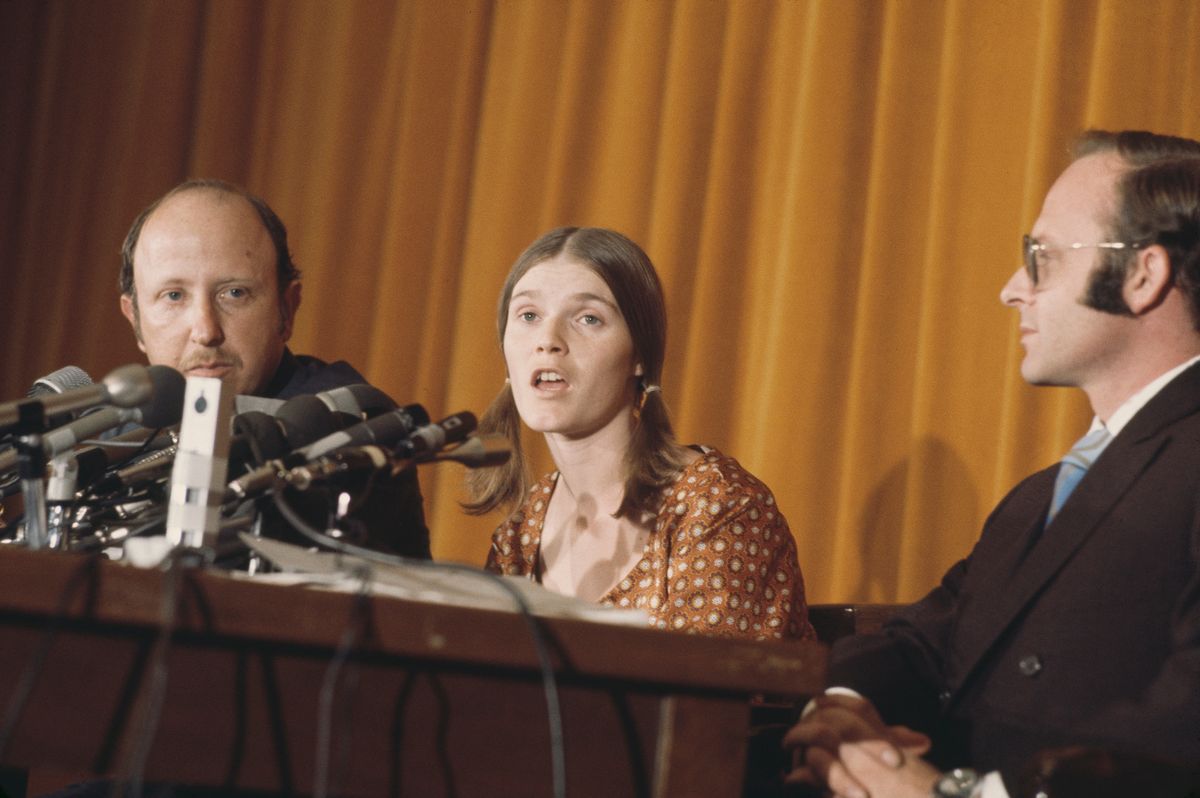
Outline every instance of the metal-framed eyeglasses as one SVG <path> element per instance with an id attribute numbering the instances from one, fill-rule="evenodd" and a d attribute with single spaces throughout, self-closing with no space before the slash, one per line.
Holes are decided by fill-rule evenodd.
<path id="1" fill-rule="evenodd" d="M 1075 243 L 1059 246 L 1053 246 L 1041 243 L 1027 234 L 1023 236 L 1022 244 L 1024 267 L 1033 286 L 1039 283 L 1039 272 L 1044 266 L 1044 253 L 1055 251 L 1074 250 L 1096 248 L 1115 250 L 1136 250 L 1146 246 L 1147 241 L 1133 242 L 1103 242 L 1091 244 Z"/>

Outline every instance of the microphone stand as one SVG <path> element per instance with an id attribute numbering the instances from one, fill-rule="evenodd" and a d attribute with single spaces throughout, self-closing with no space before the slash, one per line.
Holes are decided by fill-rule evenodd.
<path id="1" fill-rule="evenodd" d="M 43 480 L 46 466 L 46 459 L 41 432 L 31 432 L 16 435 L 14 442 L 18 457 L 18 472 L 21 482 L 25 513 L 25 538 L 28 547 L 32 549 L 46 548 L 50 542 L 47 525 L 45 485 Z"/>
<path id="2" fill-rule="evenodd" d="M 69 451 L 50 460 L 49 465 L 50 474 L 46 486 L 46 500 L 55 504 L 49 507 L 47 519 L 48 547 L 54 549 L 70 549 L 69 537 L 72 508 L 71 503 L 75 494 L 79 471 L 79 464 L 77 456 Z"/>
<path id="3" fill-rule="evenodd" d="M 256 550 L 251 549 L 247 566 L 247 573 L 251 575 L 257 574 L 263 570 L 266 564 L 262 556 Z M 262 532 L 263 513 L 255 511 L 250 533 L 255 538 L 263 538 Z"/>

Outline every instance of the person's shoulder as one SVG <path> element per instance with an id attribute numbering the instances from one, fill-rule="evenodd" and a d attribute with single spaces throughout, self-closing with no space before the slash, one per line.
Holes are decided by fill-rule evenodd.
<path id="1" fill-rule="evenodd" d="M 289 364 L 291 368 L 285 383 L 277 388 L 272 398 L 287 399 L 299 395 L 316 393 L 356 384 L 368 384 L 366 378 L 346 361 L 327 362 L 311 355 L 293 355 Z"/>
<path id="2" fill-rule="evenodd" d="M 699 451 L 700 455 L 687 464 L 681 473 L 681 481 L 706 484 L 723 484 L 731 489 L 770 493 L 769 488 L 753 474 L 746 469 L 733 457 L 711 446 L 700 445 L 689 448 Z"/>
<path id="3" fill-rule="evenodd" d="M 328 362 L 311 355 L 296 355 L 298 366 L 298 373 L 311 379 L 344 380 L 346 385 L 367 383 L 366 379 L 359 371 L 346 361 L 342 360 Z"/>
<path id="4" fill-rule="evenodd" d="M 1170 426 L 1173 431 L 1193 431 L 1200 427 L 1200 361 L 1186 368 L 1158 390 L 1133 416 L 1117 439 L 1137 439 L 1161 433 Z"/>
<path id="5" fill-rule="evenodd" d="M 775 515 L 775 498 L 769 488 L 753 474 L 747 470 L 734 458 L 711 446 L 694 446 L 701 454 L 684 467 L 672 490 L 675 500 L 703 499 L 709 513 L 715 515 L 726 515 L 754 509 L 755 514 L 765 509 Z"/>

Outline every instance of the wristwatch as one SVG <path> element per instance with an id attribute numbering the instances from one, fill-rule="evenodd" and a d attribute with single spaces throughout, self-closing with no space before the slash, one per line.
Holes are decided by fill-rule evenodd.
<path id="1" fill-rule="evenodd" d="M 979 774 L 974 770 L 967 768 L 956 768 L 940 775 L 934 785 L 932 794 L 933 798 L 971 798 L 981 781 Z"/>

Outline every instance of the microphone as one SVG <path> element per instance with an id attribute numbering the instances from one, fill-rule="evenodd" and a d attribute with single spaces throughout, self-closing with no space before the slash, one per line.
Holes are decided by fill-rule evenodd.
<path id="1" fill-rule="evenodd" d="M 179 443 L 173 465 L 167 511 L 166 539 L 175 545 L 196 548 L 215 541 L 220 528 L 221 501 L 226 480 L 234 394 L 219 378 L 191 376 L 187 381 Z"/>
<path id="2" fill-rule="evenodd" d="M 458 462 L 471 469 L 501 465 L 511 458 L 511 449 L 507 438 L 501 433 L 490 433 L 484 435 L 472 437 L 462 444 L 450 450 L 435 454 L 429 461 L 444 461 L 448 460 Z"/>
<path id="3" fill-rule="evenodd" d="M 333 434 L 340 428 L 339 419 L 330 408 L 315 395 L 299 395 L 286 401 L 274 415 L 290 447 L 294 449 Z"/>
<path id="4" fill-rule="evenodd" d="M 340 418 L 323 402 L 311 395 L 302 395 L 283 402 L 270 413 L 262 411 L 246 411 L 235 416 L 233 422 L 234 437 L 231 441 L 229 455 L 233 472 L 240 473 L 244 468 L 256 466 L 287 455 L 297 449 L 334 433 Z"/>
<path id="5" fill-rule="evenodd" d="M 234 434 L 230 437 L 227 469 L 230 474 L 238 473 L 251 466 L 281 458 L 328 432 L 336 421 L 337 416 L 320 401 L 314 403 L 311 394 L 281 402 L 275 409 L 275 415 L 253 410 L 235 415 L 231 425 Z M 164 436 L 156 452 L 106 476 L 90 490 L 95 495 L 111 494 L 169 476 L 178 447 Z M 81 475 L 79 484 L 88 484 Z M 157 437 L 153 443 L 160 443 Z"/>
<path id="6" fill-rule="evenodd" d="M 78 367 L 71 365 L 61 368 L 34 381 L 27 393 L 27 398 L 35 398 L 50 394 L 60 394 L 67 390 L 91 385 L 93 381 L 87 373 Z M 64 413 L 45 419 L 45 427 L 56 427 L 73 419 L 76 413 Z M 6 451 L 12 448 L 12 435 L 5 431 L 0 431 L 0 450 Z M 1 471 L 6 472 L 10 469 L 5 467 Z"/>
<path id="7" fill-rule="evenodd" d="M 99 447 L 90 447 L 77 453 L 73 450 L 78 442 L 126 423 L 146 422 L 159 427 L 175 423 L 181 418 L 185 381 L 180 373 L 166 366 L 152 366 L 144 372 L 151 386 L 151 400 L 140 407 L 130 408 L 103 407 L 42 436 L 30 436 L 29 445 L 33 447 L 40 441 L 42 455 L 50 460 L 50 476 L 45 487 L 42 500 L 53 503 L 47 514 L 44 532 L 40 527 L 41 518 L 34 519 L 36 536 L 30 536 L 31 546 L 57 548 L 65 544 L 70 514 L 69 503 L 75 498 L 77 485 L 90 483 L 102 475 L 107 465 L 107 457 Z M 20 463 L 20 456 L 15 452 L 0 453 L 0 472 Z M 23 491 L 33 491 L 33 499 L 38 502 L 37 487 L 41 480 L 34 471 L 30 476 L 28 486 L 23 485 Z M 30 461 L 28 465 L 35 469 L 40 468 L 40 464 Z"/>
<path id="8" fill-rule="evenodd" d="M 316 482 L 326 480 L 335 476 L 363 472 L 370 472 L 388 469 L 393 465 L 393 456 L 380 446 L 368 445 L 342 449 L 334 454 L 326 456 L 278 474 L 279 478 L 288 484 L 301 490 L 306 490 Z"/>
<path id="9" fill-rule="evenodd" d="M 331 389 L 313 394 L 334 412 L 354 416 L 359 421 L 394 409 L 398 406 L 385 392 L 364 383 L 360 383 Z M 238 414 L 243 414 L 249 411 L 257 411 L 274 416 L 286 400 L 238 394 L 235 398 L 235 408 Z"/>
<path id="10" fill-rule="evenodd" d="M 26 397 L 33 398 L 49 394 L 60 394 L 66 391 L 87 386 L 93 384 L 91 377 L 82 369 L 72 365 L 68 365 L 35 380 L 28 392 Z"/>
<path id="11" fill-rule="evenodd" d="M 121 407 L 134 407 L 148 400 L 153 389 L 147 367 L 131 364 L 114 369 L 100 383 L 70 389 L 63 392 L 0 404 L 0 431 L 14 430 L 20 433 L 39 432 L 45 429 L 49 416 L 71 412 L 96 405 L 108 403 Z"/>
<path id="12" fill-rule="evenodd" d="M 148 367 L 147 371 L 152 387 L 151 399 L 138 407 L 130 408 L 106 407 L 84 416 L 80 419 L 43 435 L 43 445 L 49 457 L 53 457 L 85 440 L 115 427 L 131 423 L 154 429 L 170 426 L 179 423 L 182 416 L 186 381 L 181 373 L 168 366 L 156 365 Z"/>
<path id="13" fill-rule="evenodd" d="M 139 464 L 149 459 L 166 456 L 173 457 L 178 437 L 177 429 L 173 423 L 169 429 L 163 430 L 139 427 L 108 439 L 98 441 L 75 449 L 72 453 L 79 461 L 77 489 L 90 488 L 89 492 L 95 495 L 109 493 L 133 486 L 134 482 L 123 483 L 120 477 L 121 471 L 107 474 L 111 466 L 129 466 L 134 459 Z M 163 456 L 162 450 L 169 448 L 170 452 Z M 171 461 L 167 460 L 168 467 Z"/>
<path id="14" fill-rule="evenodd" d="M 166 447 L 175 443 L 178 431 L 175 422 L 161 428 L 139 426 L 108 438 L 92 441 L 86 448 L 98 448 L 111 460 L 115 462 L 130 455 L 136 450 L 144 451 L 155 451 Z"/>
<path id="15" fill-rule="evenodd" d="M 178 371 L 166 366 L 156 365 L 146 370 L 152 389 L 152 398 L 142 406 L 131 408 L 104 407 L 42 435 L 42 449 L 47 459 L 51 459 L 75 447 L 79 442 L 128 423 L 140 423 L 152 429 L 177 424 L 181 417 L 186 380 Z M 0 452 L 0 473 L 6 473 L 18 465 L 17 451 Z"/>
<path id="16" fill-rule="evenodd" d="M 306 490 L 317 482 L 349 474 L 387 469 L 395 475 L 413 463 L 451 461 L 462 463 L 469 468 L 489 467 L 506 463 L 512 454 L 504 434 L 493 433 L 473 438 L 448 451 L 431 450 L 424 458 L 403 457 L 374 445 L 347 448 L 305 464 L 274 475 L 286 484 L 301 490 Z"/>
<path id="17" fill-rule="evenodd" d="M 60 394 L 66 391 L 94 384 L 92 378 L 82 369 L 73 365 L 68 365 L 54 371 L 34 381 L 26 395 L 29 399 L 52 394 Z M 66 423 L 78 414 L 68 413 L 56 416 L 47 420 L 46 426 L 53 427 Z"/>
<path id="18" fill-rule="evenodd" d="M 395 473 L 417 461 L 429 459 L 452 459 L 475 467 L 492 464 L 498 450 L 495 444 L 478 444 L 459 457 L 453 453 L 470 445 L 469 441 L 451 452 L 441 453 L 442 447 L 462 440 L 474 429 L 476 422 L 474 415 L 463 411 L 434 424 L 422 425 L 392 451 L 377 445 L 365 445 L 342 448 L 332 453 L 314 458 L 308 462 L 291 468 L 277 461 L 230 483 L 226 496 L 241 499 L 254 492 L 268 489 L 278 480 L 304 491 L 315 483 L 339 476 L 387 469 Z M 508 458 L 507 443 L 504 447 L 502 463 Z"/>
<path id="19" fill-rule="evenodd" d="M 329 435 L 307 445 L 299 454 L 306 460 L 314 460 L 339 449 L 351 446 L 367 445 L 392 446 L 405 439 L 419 427 L 429 424 L 429 415 L 420 404 L 411 404 L 359 423 L 344 430 Z"/>
<path id="20" fill-rule="evenodd" d="M 107 456 L 105 460 L 105 468 L 100 469 L 97 474 L 94 469 L 88 472 L 88 478 L 85 478 L 81 459 L 81 473 L 78 479 L 79 484 L 87 485 L 99 479 L 89 490 L 90 494 L 98 496 L 112 494 L 134 487 L 143 483 L 158 480 L 170 475 L 179 444 L 173 443 L 155 451 L 133 463 L 106 474 Z M 90 452 L 93 447 L 87 447 L 83 452 Z"/>
<path id="21" fill-rule="evenodd" d="M 240 413 L 234 417 L 232 424 L 233 437 L 230 446 L 230 459 L 235 471 L 239 471 L 248 465 L 253 466 L 274 458 L 282 456 L 293 449 L 288 443 L 281 426 L 272 415 L 265 412 L 252 410 Z"/>
<path id="22" fill-rule="evenodd" d="M 283 475 L 290 474 L 298 468 L 318 468 L 318 463 L 343 451 L 352 452 L 357 450 L 353 447 L 377 449 L 379 457 L 394 458 L 384 447 L 395 445 L 398 440 L 403 447 L 409 437 L 423 430 L 423 439 L 433 442 L 441 435 L 444 443 L 446 436 L 464 425 L 464 416 L 468 417 L 473 428 L 475 418 L 469 414 L 458 414 L 447 419 L 450 432 L 444 431 L 437 425 L 428 425 L 428 413 L 420 404 L 413 404 L 383 414 L 321 439 L 290 455 L 270 461 L 230 482 L 225 500 L 240 500 L 269 489 Z M 325 477 L 348 469 L 337 465 L 336 458 L 319 467 L 329 470 Z M 360 456 L 355 462 L 360 464 L 370 461 L 365 467 L 370 471 L 384 466 L 375 464 L 376 454 L 372 453 L 365 462 Z M 436 426 L 437 432 L 428 428 Z M 469 433 L 467 428 L 462 435 Z"/>
<path id="23" fill-rule="evenodd" d="M 313 458 L 308 462 L 290 469 L 281 477 L 288 483 L 304 489 L 314 481 L 349 472 L 390 468 L 394 473 L 402 470 L 410 461 L 434 455 L 447 445 L 461 441 L 473 431 L 477 423 L 474 415 L 469 412 L 460 412 L 435 423 L 422 425 L 401 442 L 390 452 L 378 444 L 344 448 L 330 455 Z"/>
<path id="24" fill-rule="evenodd" d="M 370 418 L 397 409 L 397 404 L 385 392 L 367 384 L 354 384 L 316 393 L 316 397 L 328 406 L 331 411 L 354 416 L 360 419 Z"/>
<path id="25" fill-rule="evenodd" d="M 395 454 L 402 457 L 413 458 L 441 451 L 445 446 L 462 441 L 478 427 L 476 417 L 468 410 L 447 417 L 436 423 L 424 425 L 413 431 L 411 435 L 397 447 Z"/>

